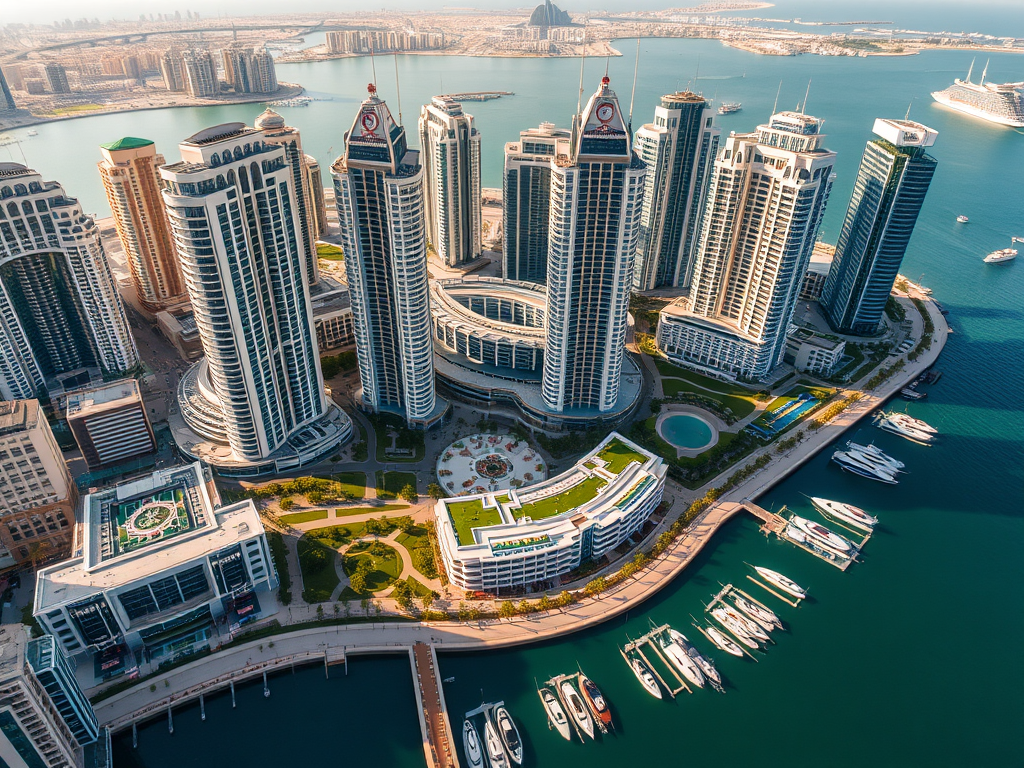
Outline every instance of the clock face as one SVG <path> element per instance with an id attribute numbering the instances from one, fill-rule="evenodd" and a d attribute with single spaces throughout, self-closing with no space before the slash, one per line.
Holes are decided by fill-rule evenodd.
<path id="1" fill-rule="evenodd" d="M 614 117 L 614 107 L 610 104 L 606 103 L 599 106 L 596 111 L 596 115 L 599 121 L 603 123 L 609 122 Z"/>
<path id="2" fill-rule="evenodd" d="M 378 120 L 377 115 L 373 112 L 366 112 L 361 116 L 360 120 L 364 133 L 373 133 L 378 125 Z"/>

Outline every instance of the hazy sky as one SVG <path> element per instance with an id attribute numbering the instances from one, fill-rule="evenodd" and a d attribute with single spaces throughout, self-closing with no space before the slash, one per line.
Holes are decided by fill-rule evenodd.
<path id="1" fill-rule="evenodd" d="M 841 0 L 777 0 L 775 8 L 759 11 L 753 15 L 802 18 L 808 20 L 892 20 L 900 27 L 933 30 L 967 30 L 999 35 L 1024 36 L 1024 0 Z M 372 5 L 343 0 L 293 0 L 284 6 L 279 0 L 105 0 L 32 0 L 26 3 L 15 0 L 0 0 L 0 23 L 21 22 L 52 23 L 55 19 L 90 17 L 136 19 L 140 13 L 172 13 L 176 10 L 200 10 L 204 16 L 254 14 L 280 14 L 285 7 L 301 11 L 331 11 L 372 10 Z M 491 9 L 532 6 L 534 2 L 519 0 L 386 0 L 380 7 L 405 10 L 439 10 L 446 6 Z M 656 9 L 699 4 L 698 0 L 561 0 L 557 4 L 570 11 L 581 12 L 591 9 L 615 10 Z"/>

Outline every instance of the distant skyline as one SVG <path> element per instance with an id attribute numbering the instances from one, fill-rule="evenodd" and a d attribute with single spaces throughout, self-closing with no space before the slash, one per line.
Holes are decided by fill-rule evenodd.
<path id="1" fill-rule="evenodd" d="M 994 35 L 1024 36 L 1024 2 L 1013 0 L 906 0 L 897 4 L 883 0 L 777 0 L 772 8 L 746 12 L 741 15 L 780 17 L 828 21 L 851 20 L 892 20 L 897 27 L 917 29 L 981 32 Z M 3 23 L 28 23 L 49 24 L 66 18 L 137 19 L 140 13 L 154 14 L 197 9 L 205 18 L 226 15 L 279 15 L 282 10 L 281 4 L 270 0 L 215 0 L 211 3 L 199 3 L 186 0 L 141 0 L 43 0 L 4 8 Z M 477 0 L 471 3 L 456 3 L 449 0 L 393 0 L 382 5 L 381 10 L 416 10 L 439 11 L 446 7 L 472 7 L 484 10 L 519 9 L 532 8 L 536 3 L 513 0 Z M 623 11 L 643 9 L 654 10 L 700 4 L 700 0 L 690 2 L 645 0 L 607 0 L 596 4 L 589 0 L 562 0 L 558 6 L 575 14 L 595 10 Z M 296 13 L 321 12 L 351 13 L 355 9 L 329 0 L 301 0 L 293 6 Z"/>

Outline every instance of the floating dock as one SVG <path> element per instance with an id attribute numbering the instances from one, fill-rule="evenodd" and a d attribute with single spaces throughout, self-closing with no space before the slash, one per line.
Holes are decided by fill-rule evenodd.
<path id="1" fill-rule="evenodd" d="M 646 664 L 660 684 L 673 698 L 678 694 L 684 691 L 691 693 L 693 692 L 671 662 L 667 659 L 657 641 L 658 636 L 670 629 L 668 624 L 654 628 L 649 632 L 637 639 L 627 643 L 623 650 L 627 660 L 630 653 L 636 653 L 642 661 Z M 677 682 L 678 686 L 673 686 L 666 682 L 648 658 L 644 653 L 644 646 L 661 661 L 663 665 Z"/>
<path id="2" fill-rule="evenodd" d="M 775 534 L 779 539 L 787 541 L 844 571 L 856 560 L 866 542 L 870 539 L 871 533 L 865 534 L 859 542 L 846 537 L 852 546 L 853 554 L 848 556 L 817 546 L 811 541 L 800 542 L 790 537 L 787 532 L 789 525 L 789 520 L 780 514 L 768 511 L 749 500 L 745 500 L 742 505 L 746 510 L 762 521 L 761 530 L 767 534 Z M 844 530 L 851 531 L 849 527 L 843 525 Z M 786 511 L 784 506 L 781 511 Z"/>

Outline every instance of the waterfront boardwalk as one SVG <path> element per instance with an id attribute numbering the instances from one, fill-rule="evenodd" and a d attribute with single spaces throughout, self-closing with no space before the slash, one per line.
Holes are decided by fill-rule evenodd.
<path id="1" fill-rule="evenodd" d="M 169 707 L 197 698 L 202 692 L 227 686 L 229 681 L 298 663 L 316 663 L 368 653 L 407 653 L 416 642 L 426 643 L 441 652 L 495 649 L 549 640 L 601 624 L 641 604 L 666 586 L 691 563 L 724 524 L 747 509 L 746 500 L 755 499 L 802 466 L 934 363 L 947 339 L 948 326 L 932 301 L 925 302 L 935 327 L 931 347 L 915 361 L 909 363 L 891 379 L 869 392 L 818 430 L 807 430 L 807 438 L 779 457 L 770 445 L 764 450 L 773 454 L 769 465 L 723 495 L 718 502 L 696 517 L 682 534 L 650 566 L 595 597 L 587 597 L 568 607 L 518 617 L 467 622 L 399 622 L 332 624 L 275 635 L 271 644 L 264 638 L 222 650 L 171 671 L 145 679 L 140 684 L 94 704 L 99 722 L 115 731 L 130 726 L 134 720 L 164 713 Z M 698 491 L 705 492 L 717 479 Z"/>
<path id="2" fill-rule="evenodd" d="M 441 685 L 437 677 L 436 655 L 432 646 L 422 642 L 416 642 L 410 650 L 414 685 L 417 691 L 421 729 L 424 739 L 424 749 L 427 765 L 431 768 L 459 768 L 457 752 L 451 737 L 452 732 Z"/>

